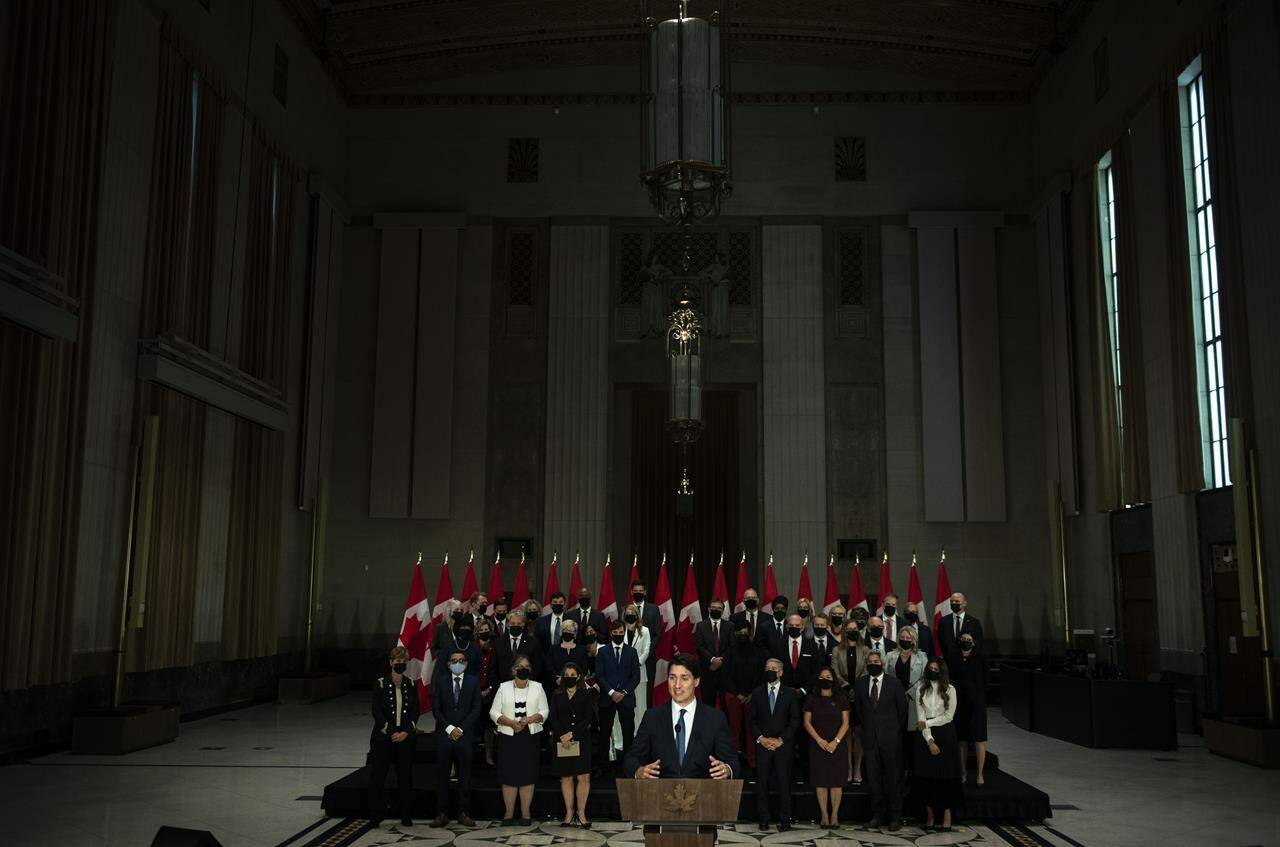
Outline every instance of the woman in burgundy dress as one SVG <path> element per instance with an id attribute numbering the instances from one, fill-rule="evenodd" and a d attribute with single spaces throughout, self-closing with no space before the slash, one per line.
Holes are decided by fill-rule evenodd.
<path id="1" fill-rule="evenodd" d="M 843 788 L 849 777 L 849 762 L 846 738 L 850 729 L 850 704 L 844 693 L 835 689 L 834 674 L 829 666 L 820 670 L 817 676 L 815 693 L 806 698 L 803 712 L 804 728 L 810 737 L 809 760 L 809 781 L 814 786 L 821 815 L 820 825 L 824 827 L 837 827 Z"/>

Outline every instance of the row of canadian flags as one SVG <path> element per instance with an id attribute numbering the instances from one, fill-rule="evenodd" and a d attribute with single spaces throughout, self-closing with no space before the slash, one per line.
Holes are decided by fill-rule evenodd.
<path id="1" fill-rule="evenodd" d="M 435 663 L 430 649 L 437 626 L 442 625 L 448 604 L 455 599 L 465 600 L 478 591 L 473 554 L 468 560 L 461 593 L 455 595 L 446 553 L 442 564 L 434 603 L 428 597 L 419 554 L 413 573 L 398 643 L 410 652 L 407 675 L 415 681 L 423 712 L 430 708 L 430 683 Z M 667 661 L 678 652 L 694 652 L 694 627 L 703 620 L 691 556 L 678 617 L 674 609 L 664 554 L 652 597 L 663 619 L 664 633 L 657 647 L 656 680 L 665 679 Z M 612 621 L 621 614 L 615 595 L 611 559 L 607 559 L 601 574 L 601 585 L 594 606 Z M 942 616 L 949 611 L 950 589 L 944 550 L 938 565 L 933 624 L 935 631 Z M 860 572 L 860 561 L 856 561 L 851 573 L 847 609 L 862 608 L 870 611 Z M 509 598 L 513 610 L 526 603 L 531 596 L 523 554 L 516 570 L 515 587 Z M 822 610 L 826 614 L 841 601 L 833 556 L 828 561 Z M 560 591 L 557 559 L 554 555 L 547 572 L 541 607 L 544 613 L 549 612 L 551 596 Z M 733 611 L 744 611 L 743 597 L 751 585 L 744 552 L 738 567 Z M 881 561 L 877 614 L 883 614 L 883 597 L 894 593 L 887 551 Z M 766 566 L 761 603 L 766 610 L 773 597 L 780 595 L 771 556 Z M 491 601 L 506 593 L 499 559 L 494 559 L 487 594 Z M 729 600 L 723 556 L 718 564 L 710 600 Z M 908 579 L 907 602 L 920 604 L 923 598 L 913 552 Z M 802 564 L 795 599 L 814 600 L 806 555 Z M 583 584 L 579 569 L 580 557 L 574 557 L 567 596 L 575 599 Z M 670 699 L 666 686 L 653 686 L 654 703 Z M 638 559 L 633 559 L 628 585 L 639 579 Z"/>

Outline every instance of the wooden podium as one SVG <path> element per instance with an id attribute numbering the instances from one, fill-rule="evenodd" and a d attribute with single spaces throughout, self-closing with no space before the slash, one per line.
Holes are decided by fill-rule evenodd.
<path id="1" fill-rule="evenodd" d="M 616 785 L 622 819 L 643 824 L 646 847 L 712 847 L 716 842 L 718 824 L 731 824 L 737 822 L 743 780 L 681 779 L 616 779 Z"/>

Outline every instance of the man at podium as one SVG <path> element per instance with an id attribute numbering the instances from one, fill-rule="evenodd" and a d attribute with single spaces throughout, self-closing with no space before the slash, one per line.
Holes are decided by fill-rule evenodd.
<path id="1" fill-rule="evenodd" d="M 692 654 L 678 653 L 669 661 L 667 682 L 671 703 L 651 707 L 645 713 L 630 749 L 624 758 L 624 772 L 638 779 L 669 778 L 695 778 L 732 779 L 740 769 L 738 756 L 731 741 L 727 720 L 723 712 L 696 701 L 700 672 L 697 660 Z"/>

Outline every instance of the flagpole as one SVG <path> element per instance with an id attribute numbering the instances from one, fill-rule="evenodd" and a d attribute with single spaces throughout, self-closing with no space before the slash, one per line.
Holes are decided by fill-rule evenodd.
<path id="1" fill-rule="evenodd" d="M 308 600 L 304 647 L 304 674 L 312 673 L 313 649 L 313 637 L 316 608 L 320 535 L 321 526 L 326 515 L 327 501 L 326 480 L 322 477 L 318 482 L 317 496 L 312 500 L 312 522 L 309 561 Z"/>

